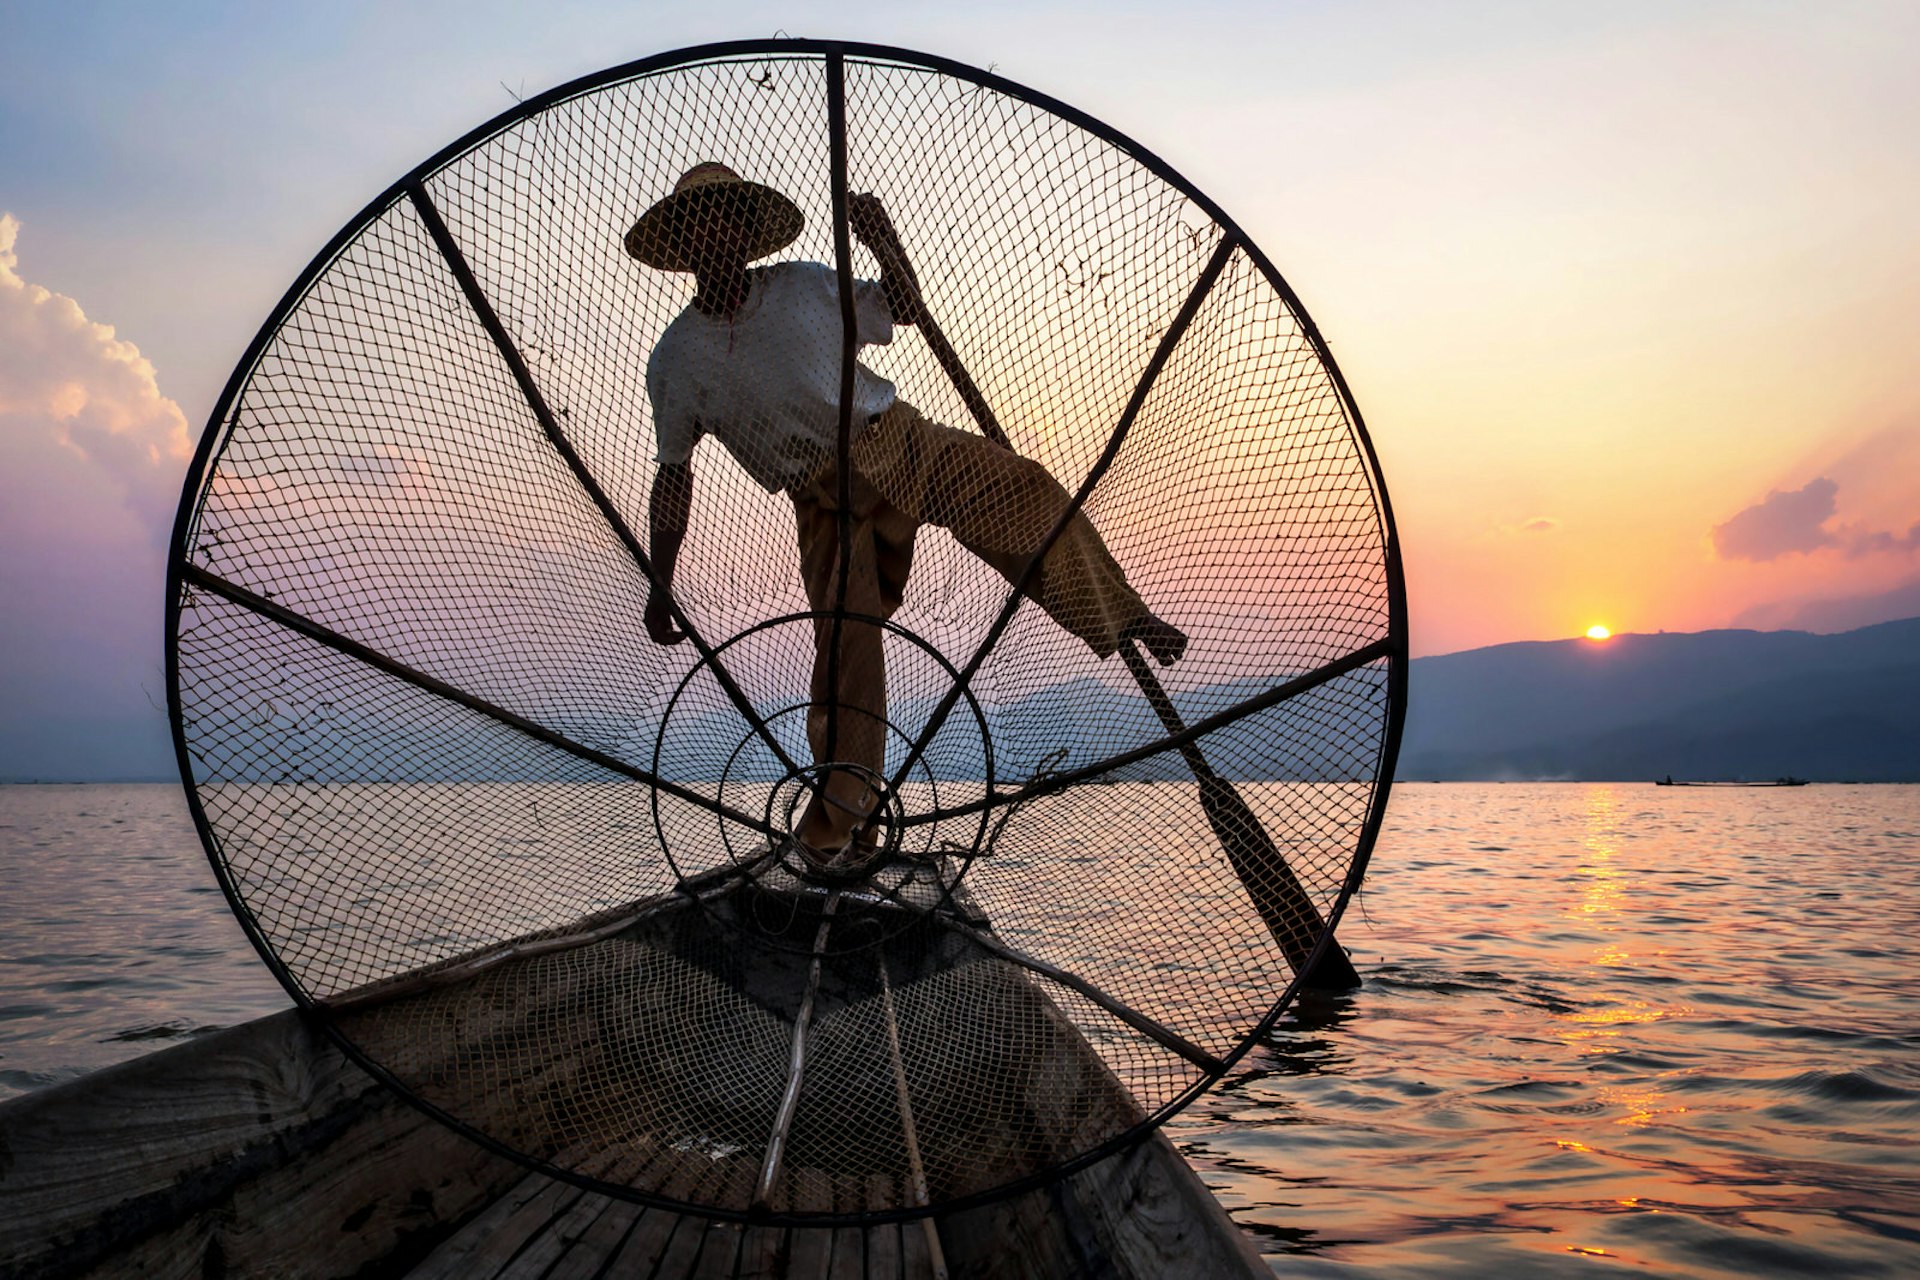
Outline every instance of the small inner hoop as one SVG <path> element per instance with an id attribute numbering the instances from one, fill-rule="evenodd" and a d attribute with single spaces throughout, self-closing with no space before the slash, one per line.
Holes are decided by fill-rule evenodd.
<path id="1" fill-rule="evenodd" d="M 794 915 L 816 913 L 833 896 L 840 921 L 822 949 L 827 955 L 862 950 L 894 937 L 932 913 L 971 915 L 955 894 L 969 869 L 991 842 L 991 808 L 949 813 L 948 788 L 931 756 L 916 761 L 903 787 L 892 786 L 884 771 L 853 761 L 813 762 L 805 738 L 811 701 L 796 700 L 759 710 L 759 724 L 732 713 L 727 752 L 710 754 L 717 799 L 734 817 L 712 812 L 697 822 L 676 821 L 657 792 L 653 798 L 655 827 L 663 854 L 683 884 L 729 871 L 750 883 L 757 905 L 753 911 L 714 913 L 726 927 L 750 930 L 755 944 L 810 954 L 816 949 L 813 936 L 793 931 Z M 872 798 L 866 835 L 849 850 L 810 849 L 798 836 L 804 809 L 833 774 L 857 775 Z M 688 672 L 668 703 L 655 731 L 654 768 L 665 770 L 690 733 L 710 737 L 717 723 L 711 663 L 703 659 Z M 761 652 L 810 651 L 819 614 L 794 614 L 762 622 L 716 646 L 713 659 L 736 664 Z M 924 639 L 890 621 L 849 614 L 848 620 L 884 627 L 902 680 L 915 673 L 926 690 L 943 691 L 958 675 L 951 663 Z M 984 714 L 969 689 L 949 724 L 958 732 L 946 743 L 970 742 L 991 771 L 992 745 Z M 915 726 L 884 718 L 881 722 L 890 757 L 902 757 L 915 736 Z M 774 743 L 785 749 L 789 763 L 776 762 Z M 841 716 L 866 713 L 840 707 Z"/>
<path id="2" fill-rule="evenodd" d="M 767 823 L 785 836 L 774 850 L 776 863 L 811 883 L 841 886 L 864 882 L 878 865 L 899 855 L 905 817 L 900 798 L 881 773 L 859 763 L 841 762 L 804 766 L 791 771 L 768 793 Z M 859 775 L 865 784 L 860 812 L 866 820 L 846 846 L 838 850 L 816 850 L 802 840 L 798 832 L 798 817 L 809 798 L 818 792 L 829 805 L 839 803 L 826 793 L 826 782 L 833 773 Z"/>

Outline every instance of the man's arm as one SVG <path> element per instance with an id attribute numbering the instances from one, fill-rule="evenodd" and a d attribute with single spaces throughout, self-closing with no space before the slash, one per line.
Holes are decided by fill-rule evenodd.
<path id="1" fill-rule="evenodd" d="M 849 196 L 848 214 L 850 230 L 874 255 L 881 268 L 880 282 L 893 323 L 897 325 L 913 325 L 917 323 L 921 307 L 919 286 L 895 228 L 880 199 L 871 193 L 856 193 Z"/>
<path id="2" fill-rule="evenodd" d="M 675 626 L 668 605 L 668 592 L 688 525 L 693 487 L 693 474 L 690 462 L 675 464 L 664 464 L 659 467 L 651 490 L 649 514 L 651 557 L 660 585 L 650 590 L 644 613 L 645 626 L 651 638 L 662 645 L 677 643 L 686 637 Z"/>

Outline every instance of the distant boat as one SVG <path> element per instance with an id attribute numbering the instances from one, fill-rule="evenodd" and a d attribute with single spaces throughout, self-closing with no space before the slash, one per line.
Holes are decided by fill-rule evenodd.
<path id="1" fill-rule="evenodd" d="M 1758 787 L 1787 787 L 1808 785 L 1810 780 L 1786 776 L 1766 781 L 1718 781 L 1676 780 L 1669 775 L 1655 782 L 1657 786 L 1735 788 Z"/>

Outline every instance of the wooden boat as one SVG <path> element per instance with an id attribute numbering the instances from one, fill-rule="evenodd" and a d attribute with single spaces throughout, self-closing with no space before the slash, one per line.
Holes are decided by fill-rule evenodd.
<path id="1" fill-rule="evenodd" d="M 1162 1134 L 1035 1190 L 923 1218 L 866 1226 L 814 1227 L 711 1220 L 582 1189 L 499 1156 L 411 1106 L 345 1056 L 311 1013 L 290 1010 L 0 1104 L 0 1277 L 283 1275 L 469 1277 L 879 1277 L 1268 1276 L 1270 1270 Z M 623 1050 L 557 1012 L 587 1006 L 539 971 L 562 956 L 575 980 L 593 981 L 608 957 L 695 933 L 690 897 L 681 912 L 651 912 L 626 928 L 576 931 L 565 948 L 525 947 L 435 969 L 440 979 L 394 984 L 341 1004 L 338 1016 L 360 1046 L 427 1018 L 465 1029 L 437 1051 L 456 1056 L 485 1038 L 532 1026 L 540 1051 L 488 1083 L 501 1107 L 534 1127 L 557 1094 L 579 1110 L 599 1051 Z M 930 974 L 986 1004 L 982 1016 L 1026 1011 L 1008 1050 L 1028 1057 L 1023 1104 L 1034 1116 L 1028 1140 L 1071 1144 L 1137 1123 L 1138 1105 L 1025 969 L 956 934 L 929 959 Z M 805 1166 L 783 1183 L 800 1189 L 772 1208 L 799 1212 L 848 1206 L 846 1179 L 796 1133 L 789 1160 Z M 680 1163 L 653 1183 L 673 1191 L 751 1179 L 760 1157 L 734 1168 L 713 1153 L 664 1148 L 627 1152 L 629 1158 Z M 914 1109 L 929 1163 L 942 1143 L 1013 1143 L 1015 1138 L 970 1130 L 966 1115 L 941 1115 L 938 1098 L 921 1098 Z M 503 991 L 552 990 L 557 998 L 502 1001 Z M 1061 1125 L 1061 1098 L 1078 1100 L 1070 1132 Z M 930 975 L 899 973 L 900 989 Z"/>

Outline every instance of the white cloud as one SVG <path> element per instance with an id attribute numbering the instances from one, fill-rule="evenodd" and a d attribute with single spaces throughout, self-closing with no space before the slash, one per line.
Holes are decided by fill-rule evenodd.
<path id="1" fill-rule="evenodd" d="M 161 681 L 164 548 L 191 445 L 185 417 L 157 386 L 153 365 L 109 326 L 90 320 L 76 301 L 22 278 L 18 257 L 19 221 L 0 213 L 0 548 L 0 740 L 0 777 L 160 776 L 167 770 Z"/>
<path id="2" fill-rule="evenodd" d="M 90 320 L 76 301 L 21 277 L 17 249 L 21 223 L 10 214 L 0 213 L 0 426 L 15 485 L 42 485 L 63 469 L 45 455 L 50 444 L 78 459 L 109 482 L 150 531 L 165 536 L 193 440 L 180 407 L 159 391 L 154 368 L 133 343 L 118 338 L 113 327 Z"/>

